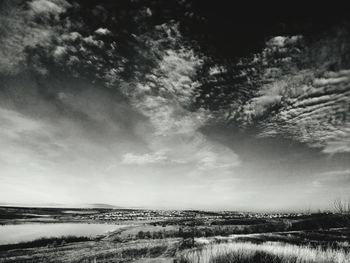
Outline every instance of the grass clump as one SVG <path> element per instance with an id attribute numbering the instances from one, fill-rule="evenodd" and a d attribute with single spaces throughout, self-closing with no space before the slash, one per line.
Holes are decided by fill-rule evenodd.
<path id="1" fill-rule="evenodd" d="M 329 248 L 330 249 L 313 248 L 306 246 L 301 246 L 279 243 L 268 242 L 263 244 L 243 243 L 234 243 L 214 244 L 205 246 L 199 249 L 194 249 L 183 252 L 179 258 L 179 263 L 350 263 L 350 254 L 340 249 L 336 250 Z"/>

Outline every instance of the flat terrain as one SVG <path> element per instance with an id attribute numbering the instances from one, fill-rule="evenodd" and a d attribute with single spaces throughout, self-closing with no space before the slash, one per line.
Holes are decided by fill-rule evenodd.
<path id="1" fill-rule="evenodd" d="M 327 258 L 328 262 L 350 262 L 348 255 L 350 248 L 349 216 L 329 213 L 309 214 L 260 214 L 229 212 L 184 211 L 168 211 L 121 209 L 81 209 L 0 207 L 0 224 L 21 224 L 40 223 L 44 224 L 61 223 L 91 223 L 124 225 L 114 231 L 92 237 L 86 236 L 76 237 L 72 236 L 56 237 L 45 236 L 38 240 L 0 246 L 0 262 L 218 262 L 229 255 L 236 258 L 237 247 L 256 253 L 276 253 L 285 256 L 285 261 L 280 260 L 276 262 L 295 262 L 287 260 L 308 250 L 316 261 L 309 260 L 299 262 L 318 262 L 317 257 Z M 268 261 L 269 255 L 251 262 L 275 262 Z M 283 253 L 288 250 L 296 253 L 287 256 Z M 226 258 L 224 262 L 240 262 Z M 245 257 L 252 255 L 248 253 Z"/>

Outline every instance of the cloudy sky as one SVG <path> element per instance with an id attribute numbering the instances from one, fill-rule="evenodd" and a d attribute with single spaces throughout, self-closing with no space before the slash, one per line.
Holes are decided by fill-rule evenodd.
<path id="1" fill-rule="evenodd" d="M 106 203 L 126 207 L 255 210 L 260 211 L 322 209 L 329 208 L 335 198 L 346 198 L 350 188 L 350 23 L 340 15 L 336 18 L 321 16 L 265 16 L 231 11 L 230 6 L 201 4 L 197 1 L 182 0 L 176 1 L 139 0 L 127 1 L 4 0 L 0 6 L 0 202 L 15 204 L 58 204 L 75 205 L 91 203 Z"/>

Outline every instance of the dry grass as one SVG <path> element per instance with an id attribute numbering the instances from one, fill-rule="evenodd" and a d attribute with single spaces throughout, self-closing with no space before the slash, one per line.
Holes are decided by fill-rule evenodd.
<path id="1" fill-rule="evenodd" d="M 159 240 L 136 240 L 121 243 L 102 240 L 66 244 L 62 246 L 47 248 L 49 247 L 41 247 L 35 248 L 4 251 L 0 251 L 0 263 L 16 263 L 20 262 L 33 263 L 45 262 L 46 263 L 56 263 L 60 262 L 65 263 L 91 263 L 96 262 L 101 263 L 124 262 L 131 262 L 138 260 L 141 262 L 160 257 L 164 262 L 164 258 L 174 258 L 176 251 L 176 249 L 181 241 L 181 239 L 163 239 Z"/>
<path id="2" fill-rule="evenodd" d="M 254 263 L 333 263 L 350 263 L 350 254 L 345 252 L 344 250 L 335 250 L 331 249 L 323 250 L 319 248 L 312 248 L 305 246 L 301 246 L 278 243 L 267 242 L 262 244 L 244 243 L 228 243 L 207 245 L 200 249 L 189 250 L 182 253 L 179 260 L 182 263 Z"/>

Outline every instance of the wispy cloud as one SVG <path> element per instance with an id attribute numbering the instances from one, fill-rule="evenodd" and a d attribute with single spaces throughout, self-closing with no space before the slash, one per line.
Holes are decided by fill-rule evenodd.
<path id="1" fill-rule="evenodd" d="M 203 170 L 214 169 L 225 169 L 239 166 L 241 162 L 240 161 L 238 155 L 237 155 L 227 148 L 223 147 L 220 151 L 219 149 L 213 150 L 203 150 L 199 151 L 196 155 L 198 159 L 198 168 Z"/>
<path id="2" fill-rule="evenodd" d="M 323 148 L 323 152 L 331 154 L 342 152 L 350 152 L 350 118 L 349 114 L 350 92 L 350 82 L 345 71 L 339 73 L 335 72 L 325 72 L 324 76 L 333 75 L 336 77 L 324 77 L 320 79 L 309 73 L 308 78 L 314 81 L 310 84 L 303 82 L 294 82 L 294 79 L 289 79 L 287 84 L 279 92 L 283 97 L 284 102 L 278 104 L 279 108 L 275 115 L 270 117 L 270 121 L 262 122 L 262 131 L 261 136 L 269 136 L 269 134 L 284 134 L 292 137 L 311 146 L 319 147 Z M 287 93 L 287 91 L 293 93 L 293 95 Z M 275 105 L 271 104 L 268 106 L 272 107 Z M 342 75 L 341 79 L 338 75 Z"/>
<path id="3" fill-rule="evenodd" d="M 333 43 L 323 39 L 316 43 L 302 43 L 302 38 L 298 36 L 292 37 L 276 37 L 266 42 L 266 48 L 257 56 L 255 63 L 261 63 L 260 81 L 264 83 L 252 96 L 248 96 L 240 106 L 233 109 L 231 115 L 242 127 L 258 129 L 257 137 L 273 137 L 280 136 L 293 139 L 313 147 L 319 147 L 324 153 L 331 154 L 350 152 L 350 73 L 350 69 L 341 67 L 337 70 L 328 70 L 325 63 L 330 63 L 330 57 L 336 61 L 341 61 L 342 53 L 333 53 L 332 45 L 336 43 L 345 46 L 343 38 L 334 37 Z M 328 57 L 309 54 L 309 50 L 322 50 L 330 56 Z M 273 73 L 275 68 L 285 72 L 277 74 Z M 343 52 L 350 49 L 347 45 Z"/>
<path id="4" fill-rule="evenodd" d="M 200 130 L 212 117 L 209 111 L 202 109 L 190 110 L 197 94 L 199 86 L 197 75 L 203 65 L 203 60 L 189 47 L 185 46 L 177 25 L 172 23 L 160 25 L 153 28 L 154 32 L 146 32 L 140 36 L 134 36 L 136 40 L 147 44 L 148 50 L 135 50 L 141 54 L 153 64 L 151 70 L 143 72 L 136 70 L 136 79 L 123 79 L 128 60 L 120 54 L 118 43 L 103 37 L 113 33 L 106 28 L 102 27 L 89 34 L 78 33 L 79 23 L 71 28 L 62 26 L 68 24 L 74 24 L 61 21 L 59 15 L 67 11 L 70 5 L 63 0 L 34 0 L 28 3 L 28 10 L 12 7 L 15 12 L 19 12 L 18 16 L 25 15 L 34 21 L 36 16 L 42 16 L 44 21 L 39 24 L 33 23 L 40 33 L 46 32 L 45 38 L 38 38 L 36 34 L 33 41 L 23 44 L 23 39 L 15 45 L 20 53 L 18 57 L 22 61 L 26 60 L 25 46 L 45 45 L 45 56 L 57 65 L 70 70 L 74 76 L 83 76 L 86 68 L 95 74 L 94 78 L 102 80 L 112 89 L 118 89 L 121 94 L 127 98 L 133 110 L 147 119 L 147 125 L 140 121 L 134 131 L 144 143 L 146 147 L 137 149 L 121 155 L 122 150 L 118 150 L 114 158 L 119 158 L 123 164 L 136 164 L 141 165 L 162 163 L 171 164 L 188 165 L 195 169 L 203 170 L 208 169 L 229 169 L 240 164 L 239 157 L 230 148 L 211 141 Z M 113 131 L 117 137 L 120 128 L 117 119 L 124 121 L 125 116 L 120 113 L 121 105 L 115 105 L 104 96 L 98 96 L 99 92 L 89 92 L 93 89 L 86 88 L 83 95 L 79 97 L 69 90 L 59 89 L 51 89 L 51 95 L 56 104 L 68 111 L 73 116 L 79 116 L 92 126 L 91 132 L 95 130 L 95 126 L 99 125 L 112 136 Z M 33 28 L 24 27 L 19 33 L 25 38 Z M 57 153 L 66 148 L 72 148 L 66 143 L 61 141 L 62 148 Z M 92 97 L 99 102 L 92 105 L 89 101 Z M 19 60 L 11 68 L 18 70 Z M 76 127 L 71 128 L 76 132 L 79 128 L 79 122 Z M 54 18 L 55 22 L 45 23 Z M 7 43 L 9 47 L 14 43 Z M 10 37 L 6 41 L 12 41 Z"/>
<path id="5" fill-rule="evenodd" d="M 166 161 L 168 159 L 164 153 L 160 152 L 150 154 L 148 153 L 140 155 L 135 154 L 131 153 L 127 153 L 123 155 L 122 163 L 127 164 L 134 164 L 138 165 L 153 164 L 162 163 Z"/>
<path id="6" fill-rule="evenodd" d="M 67 1 L 63 0 L 34 0 L 28 3 L 28 4 L 30 8 L 30 12 L 34 15 L 48 16 L 52 15 L 56 16 L 56 20 L 58 15 L 65 12 L 70 5 Z"/>
<path id="7" fill-rule="evenodd" d="M 111 31 L 106 28 L 97 28 L 99 29 L 95 30 L 95 33 L 98 34 L 103 35 L 107 35 L 111 34 Z"/>
<path id="8" fill-rule="evenodd" d="M 208 139 L 200 132 L 200 128 L 204 126 L 211 117 L 210 112 L 200 108 L 195 111 L 190 111 L 189 109 L 194 101 L 199 85 L 197 78 L 197 74 L 204 62 L 196 55 L 192 49 L 182 47 L 179 49 L 170 49 L 160 50 L 160 58 L 158 64 L 151 73 L 146 76 L 146 81 L 142 83 L 138 83 L 132 93 L 126 89 L 125 94 L 131 98 L 131 104 L 149 119 L 153 129 L 154 133 L 146 135 L 149 147 L 153 152 L 157 153 L 163 149 L 167 149 L 167 155 L 160 158 L 159 155 L 149 154 L 145 156 L 147 160 L 153 157 L 158 161 L 163 161 L 167 160 L 169 163 L 190 164 L 199 169 L 227 169 L 240 165 L 239 158 L 231 149 L 224 146 L 219 146 Z M 181 42 L 181 34 L 175 37 L 171 37 L 171 41 L 175 41 L 178 46 Z M 171 30 L 177 30 L 176 27 Z"/>

